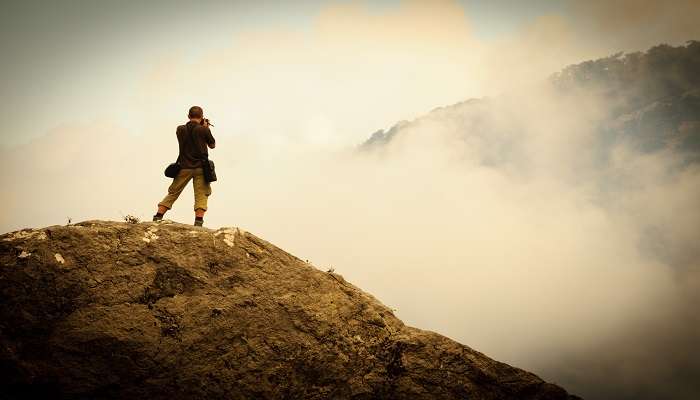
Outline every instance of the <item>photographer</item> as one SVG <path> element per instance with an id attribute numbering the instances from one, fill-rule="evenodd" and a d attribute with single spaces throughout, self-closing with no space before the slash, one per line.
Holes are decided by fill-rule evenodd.
<path id="1" fill-rule="evenodd" d="M 209 128 L 210 124 L 208 120 L 203 117 L 203 109 L 198 106 L 194 106 L 189 109 L 188 115 L 189 121 L 184 125 L 177 126 L 176 133 L 179 144 L 179 154 L 177 160 L 180 170 L 169 187 L 168 193 L 158 205 L 157 213 L 153 217 L 153 221 L 162 221 L 164 215 L 173 205 L 191 178 L 193 182 L 195 201 L 194 205 L 195 217 L 194 226 L 202 226 L 204 214 L 207 209 L 207 200 L 212 191 L 210 183 L 205 179 L 203 168 L 203 162 L 207 162 L 209 148 L 213 149 L 215 145 L 215 140 Z"/>

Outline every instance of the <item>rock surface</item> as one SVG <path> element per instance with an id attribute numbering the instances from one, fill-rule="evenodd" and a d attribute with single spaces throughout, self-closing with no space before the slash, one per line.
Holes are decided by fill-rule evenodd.
<path id="1" fill-rule="evenodd" d="M 79 224 L 13 232 L 0 237 L 0 392 L 18 397 L 178 399 L 182 398 L 287 399 L 575 399 L 559 387 L 545 382 L 533 374 L 496 361 L 474 350 L 438 334 L 404 325 L 385 305 L 332 272 L 324 272 L 265 241 L 236 227 L 213 230 L 172 223 L 131 223 L 88 221 Z"/>

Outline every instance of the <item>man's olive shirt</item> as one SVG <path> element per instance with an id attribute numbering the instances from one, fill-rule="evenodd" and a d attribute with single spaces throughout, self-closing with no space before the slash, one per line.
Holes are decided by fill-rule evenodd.
<path id="1" fill-rule="evenodd" d="M 208 145 L 215 146 L 215 140 L 209 128 L 192 121 L 190 121 L 183 125 L 178 126 L 176 130 L 176 134 L 179 144 L 179 153 L 178 160 L 182 168 L 190 169 L 191 168 L 198 168 L 202 166 L 201 160 L 198 158 L 198 154 L 195 147 L 193 147 L 193 142 L 199 149 L 199 153 L 203 156 L 208 156 Z M 193 140 L 188 138 L 190 126 L 193 126 Z"/>

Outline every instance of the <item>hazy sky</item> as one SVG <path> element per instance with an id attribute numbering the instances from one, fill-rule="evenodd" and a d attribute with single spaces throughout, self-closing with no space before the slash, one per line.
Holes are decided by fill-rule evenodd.
<path id="1" fill-rule="evenodd" d="M 174 132 L 190 105 L 199 104 L 213 121 L 217 148 L 211 152 L 221 179 L 213 185 L 205 226 L 239 226 L 323 268 L 332 268 L 394 309 L 406 323 L 439 332 L 499 359 L 554 379 L 581 394 L 617 393 L 616 398 L 651 398 L 672 389 L 679 398 L 694 388 L 670 386 L 694 381 L 673 371 L 696 375 L 700 367 L 686 356 L 700 330 L 695 310 L 700 274 L 679 275 L 676 264 L 643 252 L 639 244 L 654 226 L 672 238 L 677 259 L 696 259 L 700 171 L 691 170 L 667 180 L 674 159 L 666 153 L 649 158 L 623 147 L 615 150 L 613 173 L 631 183 L 602 204 L 596 202 L 592 186 L 607 171 L 590 162 L 591 123 L 606 105 L 596 100 L 558 104 L 534 87 L 549 75 L 571 64 L 624 51 L 644 50 L 659 43 L 678 45 L 700 37 L 700 7 L 696 0 L 544 1 L 215 1 L 195 3 L 182 1 L 21 1 L 5 4 L 0 19 L 2 118 L 8 122 L 0 133 L 0 183 L 4 199 L 0 232 L 91 219 L 119 219 L 127 213 L 149 220 L 169 183 L 161 171 L 178 156 Z M 494 124 L 517 134 L 532 169 L 514 168 L 520 160 L 513 155 L 508 168 L 484 168 L 473 161 L 491 150 L 490 137 L 456 145 L 455 138 L 465 129 L 450 117 L 422 120 L 393 145 L 388 159 L 358 158 L 351 149 L 375 132 L 449 104 L 505 92 L 512 97 L 495 107 Z M 192 191 L 188 187 L 166 217 L 189 224 L 192 219 Z"/>
<path id="2" fill-rule="evenodd" d="M 661 15 L 650 2 L 621 1 L 610 7 L 607 2 L 533 1 L 262 1 L 248 2 L 217 1 L 192 3 L 181 1 L 29 1 L 5 3 L 0 18 L 3 98 L 12 100 L 2 107 L 1 118 L 15 120 L 22 129 L 3 133 L 2 147 L 25 143 L 68 121 L 90 123 L 98 119 L 123 124 L 131 133 L 152 135 L 182 115 L 183 104 L 201 103 L 212 118 L 222 123 L 221 134 L 257 134 L 289 135 L 290 123 L 299 125 L 293 135 L 317 136 L 309 126 L 333 127 L 332 138 L 349 144 L 398 120 L 412 118 L 438 106 L 498 92 L 520 77 L 541 78 L 569 63 L 622 50 L 641 50 L 663 40 L 677 45 L 687 39 L 694 26 L 683 28 L 683 22 L 695 20 L 678 5 L 672 15 Z M 622 8 L 633 25 L 600 17 L 614 13 Z M 278 132 L 279 126 L 265 126 L 260 120 L 283 123 L 285 132 Z M 615 29 L 614 37 L 601 42 L 599 34 Z M 655 18 L 664 23 L 660 33 L 648 20 Z M 652 31 L 652 39 L 641 34 Z"/>

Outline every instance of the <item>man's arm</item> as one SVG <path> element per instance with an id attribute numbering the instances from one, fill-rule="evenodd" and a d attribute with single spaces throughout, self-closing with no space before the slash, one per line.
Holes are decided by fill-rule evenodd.
<path id="1" fill-rule="evenodd" d="M 215 147 L 215 140 L 209 128 L 207 127 L 205 127 L 206 131 L 206 136 L 205 134 L 206 142 L 209 148 L 214 149 Z"/>

